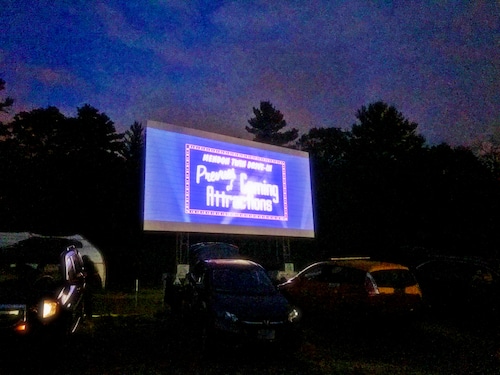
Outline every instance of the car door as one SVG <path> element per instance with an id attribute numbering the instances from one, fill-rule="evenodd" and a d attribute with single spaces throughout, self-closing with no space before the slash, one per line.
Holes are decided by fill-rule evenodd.
<path id="1" fill-rule="evenodd" d="M 339 296 L 338 300 L 337 309 L 348 313 L 361 311 L 366 308 L 368 301 L 368 294 L 365 285 L 366 273 L 365 271 L 350 267 L 342 267 L 339 271 L 336 277 L 340 285 L 338 289 Z"/>
<path id="2" fill-rule="evenodd" d="M 317 312 L 323 312 L 331 310 L 337 303 L 338 295 L 338 282 L 333 278 L 332 265 L 328 264 L 318 264 L 311 267 L 301 274 L 299 279 L 295 284 L 292 291 L 294 298 L 294 302 L 301 308 Z"/>
<path id="3" fill-rule="evenodd" d="M 83 297 L 85 286 L 85 279 L 84 275 L 83 262 L 77 250 L 70 248 L 62 254 L 62 260 L 64 279 L 65 280 L 61 291 L 58 297 L 59 302 L 67 317 L 68 329 L 70 332 L 74 332 L 80 323 L 83 317 Z"/>
<path id="4" fill-rule="evenodd" d="M 366 294 L 364 286 L 364 272 L 356 269 L 338 264 L 329 264 L 323 268 L 323 272 L 322 281 L 323 279 L 322 297 L 323 306 L 331 312 L 346 312 L 358 309 L 366 301 Z"/>
<path id="5" fill-rule="evenodd" d="M 328 264 L 323 267 L 321 281 L 322 285 L 319 289 L 319 293 L 318 302 L 321 302 L 321 305 L 324 310 L 331 312 L 337 311 L 342 308 L 345 302 L 344 300 L 345 290 L 345 285 L 343 277 L 343 267 L 333 264 Z"/>

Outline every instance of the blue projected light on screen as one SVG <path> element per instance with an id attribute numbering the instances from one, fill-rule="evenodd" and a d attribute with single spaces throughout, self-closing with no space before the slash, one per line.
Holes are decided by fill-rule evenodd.
<path id="1" fill-rule="evenodd" d="M 146 136 L 146 153 L 144 203 L 144 230 L 286 236 L 305 237 L 314 237 L 314 223 L 312 205 L 309 159 L 308 154 L 300 151 L 268 145 L 156 122 L 148 121 Z"/>

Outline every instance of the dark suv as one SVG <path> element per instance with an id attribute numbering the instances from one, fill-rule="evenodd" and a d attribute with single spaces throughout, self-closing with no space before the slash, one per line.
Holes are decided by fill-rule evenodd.
<path id="1" fill-rule="evenodd" d="M 443 313 L 447 316 L 451 315 L 466 316 L 478 318 L 497 317 L 500 309 L 500 275 L 498 267 L 494 262 L 489 262 L 479 258 L 467 257 L 435 256 L 420 262 L 413 270 L 422 289 L 424 302 L 433 312 Z"/>
<path id="2" fill-rule="evenodd" d="M 43 333 L 55 337 L 75 332 L 83 318 L 84 313 L 83 306 L 85 287 L 85 278 L 83 262 L 79 252 L 74 246 L 63 248 L 49 246 L 45 247 L 42 243 L 26 240 L 9 247 L 0 248 L 0 330 L 3 334 L 10 333 L 20 335 L 29 335 Z"/>
<path id="3" fill-rule="evenodd" d="M 297 326 L 299 314 L 278 291 L 262 266 L 252 261 L 240 259 L 210 259 L 198 262 L 194 268 L 188 276 L 190 292 L 186 293 L 189 297 L 189 304 L 197 317 L 202 320 L 202 326 L 205 339 L 224 338 L 236 343 L 257 341 L 262 342 L 279 342 L 289 344 L 295 344 L 299 342 L 299 335 L 300 331 Z"/>

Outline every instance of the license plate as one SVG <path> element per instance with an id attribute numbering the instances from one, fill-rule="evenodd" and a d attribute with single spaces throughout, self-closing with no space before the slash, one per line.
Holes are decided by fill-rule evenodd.
<path id="1" fill-rule="evenodd" d="M 267 329 L 262 329 L 257 331 L 257 338 L 263 340 L 274 340 L 275 338 L 275 330 Z"/>

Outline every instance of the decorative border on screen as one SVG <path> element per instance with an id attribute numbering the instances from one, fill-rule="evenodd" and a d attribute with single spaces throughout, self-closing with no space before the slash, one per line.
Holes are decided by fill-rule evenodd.
<path id="1" fill-rule="evenodd" d="M 287 221 L 288 217 L 287 183 L 286 176 L 286 164 L 284 161 L 224 150 L 192 144 L 185 144 L 185 214 L 200 215 L 219 217 L 227 217 L 262 220 Z M 281 182 L 283 206 L 283 215 L 276 215 L 261 213 L 249 213 L 227 210 L 206 209 L 192 208 L 191 203 L 192 166 L 193 168 L 191 152 L 196 151 L 209 153 L 218 157 L 217 161 L 223 164 L 229 163 L 232 167 L 242 169 L 241 165 L 235 164 L 233 160 L 250 161 L 254 169 L 264 168 L 260 171 L 265 172 L 267 168 L 272 168 L 272 164 L 281 167 Z"/>

